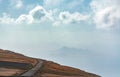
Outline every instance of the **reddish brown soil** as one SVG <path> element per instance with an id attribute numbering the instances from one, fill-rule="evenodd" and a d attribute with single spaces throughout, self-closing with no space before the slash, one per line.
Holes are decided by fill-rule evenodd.
<path id="1" fill-rule="evenodd" d="M 25 63 L 29 63 L 33 65 L 34 66 L 37 62 L 37 60 L 36 59 L 24 56 L 24 55 L 13 52 L 12 52 L 8 50 L 4 50 L 0 49 L 0 61 L 5 61 L 16 62 Z"/>
<path id="2" fill-rule="evenodd" d="M 6 68 L 0 68 L 0 76 L 10 76 L 19 74 L 23 72 L 25 70 L 18 69 Z"/>
<path id="3" fill-rule="evenodd" d="M 101 76 L 94 75 L 96 74 L 88 73 L 79 69 L 66 66 L 60 65 L 56 63 L 49 61 L 45 61 L 43 67 L 41 71 L 38 72 L 40 73 L 35 76 L 37 77 L 41 76 L 42 77 L 99 77 Z"/>
<path id="4" fill-rule="evenodd" d="M 42 68 L 36 73 L 34 77 L 100 77 L 100 76 L 90 73 L 83 71 L 79 69 L 66 66 L 60 65 L 56 63 L 49 61 L 43 60 L 44 62 Z M 25 63 L 29 63 L 33 65 L 34 66 L 36 65 L 38 61 L 36 60 L 38 59 L 27 57 L 23 55 L 16 53 L 6 50 L 0 50 L 0 61 L 7 61 L 12 62 Z M 11 67 L 11 71 L 10 69 L 8 70 L 4 71 L 4 72 L 0 71 L 1 72 L 2 72 L 0 75 L 5 72 L 7 72 L 8 72 L 8 74 L 6 73 L 7 77 L 9 75 L 13 75 L 13 73 L 14 73 L 19 70 L 20 72 L 20 69 L 14 69 L 14 71 Z M 11 73 L 11 74 L 10 74 L 9 70 L 12 72 Z M 25 71 L 24 69 L 23 71 Z"/>

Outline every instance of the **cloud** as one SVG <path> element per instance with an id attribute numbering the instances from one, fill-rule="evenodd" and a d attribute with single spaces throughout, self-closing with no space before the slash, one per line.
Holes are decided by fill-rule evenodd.
<path id="1" fill-rule="evenodd" d="M 97 1 L 99 0 L 93 0 L 91 3 L 91 7 L 93 11 L 93 15 L 94 13 L 93 18 L 95 25 L 96 23 L 97 28 L 108 29 L 112 27 L 115 27 L 120 25 L 119 20 L 120 22 L 120 9 L 117 7 L 120 7 L 119 2 L 120 4 L 120 1 L 118 0 L 113 0 L 115 1 L 109 0 L 103 0 Z"/>
<path id="2" fill-rule="evenodd" d="M 39 23 L 49 21 L 51 21 L 51 25 L 52 24 L 55 26 L 63 24 L 79 23 L 82 21 L 86 21 L 89 17 L 89 15 L 84 15 L 78 12 L 75 12 L 71 13 L 68 11 L 59 12 L 57 16 L 57 13 L 53 11 L 55 10 L 47 10 L 42 7 L 43 6 L 38 5 L 32 9 L 27 13 L 29 14 L 22 14 L 17 18 L 16 19 L 9 16 L 10 15 L 6 15 L 2 17 L 1 16 L 1 21 L 2 23 L 6 23 L 5 21 L 7 20 L 7 24 L 13 23 L 18 24 L 24 24 L 22 23 L 26 24 Z"/>
<path id="3" fill-rule="evenodd" d="M 29 12 L 29 13 L 34 19 L 39 20 L 44 17 L 47 13 L 45 9 L 44 8 L 40 6 L 36 6 L 36 7 Z"/>
<path id="4" fill-rule="evenodd" d="M 62 2 L 63 4 L 64 0 L 54 0 L 54 3 L 53 0 L 43 0 L 44 7 L 51 8 L 59 7 L 61 4 Z"/>
<path id="5" fill-rule="evenodd" d="M 61 24 L 66 24 L 77 23 L 81 23 L 79 22 L 84 21 L 88 19 L 89 17 L 89 15 L 84 15 L 78 12 L 71 13 L 67 11 L 63 11 L 65 12 L 60 12 L 58 21 L 55 22 L 54 25 L 57 26 Z"/>
<path id="6" fill-rule="evenodd" d="M 72 1 L 68 0 L 54 0 L 54 3 L 53 0 L 43 0 L 43 6 L 48 9 L 56 9 L 56 8 L 60 10 L 70 10 L 68 11 L 73 10 L 76 10 L 77 9 L 78 11 L 77 7 L 78 8 L 79 6 L 80 8 L 80 6 L 84 0 L 70 0 Z M 76 9 L 73 9 L 75 8 L 76 8 Z"/>
<path id="7" fill-rule="evenodd" d="M 16 19 L 15 23 L 19 24 L 28 23 L 26 24 L 31 24 L 32 23 L 34 19 L 33 20 L 32 16 L 24 14 L 22 15 L 21 15 Z"/>
<path id="8" fill-rule="evenodd" d="M 7 24 L 14 23 L 15 19 L 10 17 L 11 16 L 6 13 L 3 13 L 2 17 L 0 17 L 0 23 L 3 24 Z"/>
<path id="9" fill-rule="evenodd" d="M 13 6 L 18 9 L 22 7 L 23 5 L 23 4 L 22 0 L 11 0 L 11 4 L 9 5 Z"/>
<path id="10" fill-rule="evenodd" d="M 21 8 L 23 5 L 22 0 L 18 0 L 16 6 L 17 8 Z"/>
<path id="11" fill-rule="evenodd" d="M 46 21 L 50 21 L 48 20 L 53 21 L 54 20 L 52 16 L 52 12 L 50 9 L 49 11 L 45 10 L 42 6 L 38 5 L 32 9 L 27 13 L 29 14 L 22 14 L 17 18 L 12 18 L 9 14 L 5 13 L 4 12 L 1 18 L 0 16 L 0 23 L 5 24 L 24 24 L 22 23 L 27 24 L 38 23 Z"/>
<path id="12" fill-rule="evenodd" d="M 51 20 L 52 22 L 53 18 L 51 15 L 51 14 L 50 10 L 48 13 L 42 6 L 37 5 L 39 6 L 37 6 L 31 10 L 30 10 L 28 14 L 24 14 L 20 15 L 16 21 L 16 23 L 29 23 L 27 24 L 36 23 L 41 23 L 39 22 L 44 21 Z"/>

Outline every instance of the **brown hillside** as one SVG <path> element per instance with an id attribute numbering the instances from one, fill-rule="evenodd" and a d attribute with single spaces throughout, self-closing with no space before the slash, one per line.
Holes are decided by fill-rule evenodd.
<path id="1" fill-rule="evenodd" d="M 89 73 L 88 73 L 79 69 L 66 66 L 61 65 L 50 61 L 45 61 L 43 67 L 41 71 L 39 71 L 39 74 L 36 74 L 36 77 L 40 77 L 38 76 L 45 77 L 101 77 L 96 75 L 95 74 Z"/>
<path id="2" fill-rule="evenodd" d="M 34 77 L 100 77 L 100 76 L 90 73 L 83 71 L 82 70 L 70 67 L 61 65 L 50 61 L 42 60 L 40 61 L 43 61 L 42 67 L 34 74 Z M 0 61 L 3 62 L 1 61 L 10 62 L 23 63 L 32 64 L 34 68 L 38 63 L 38 59 L 39 60 L 41 59 L 32 58 L 24 56 L 24 55 L 9 51 L 10 50 L 4 50 L 0 49 Z M 12 68 L 0 67 L 0 76 L 16 76 L 16 75 L 18 76 L 22 74 L 23 73 L 28 72 L 26 71 L 31 70 L 29 69 L 27 70 L 18 68 L 10 67 Z"/>
<path id="3" fill-rule="evenodd" d="M 0 61 L 10 61 L 14 62 L 27 63 L 31 63 L 29 64 L 35 65 L 37 62 L 38 61 L 34 58 L 27 57 L 21 54 L 16 53 L 8 50 L 4 50 L 0 49 Z"/>

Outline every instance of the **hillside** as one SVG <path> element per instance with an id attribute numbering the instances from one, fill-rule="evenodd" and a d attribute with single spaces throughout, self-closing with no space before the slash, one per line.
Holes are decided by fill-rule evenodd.
<path id="1" fill-rule="evenodd" d="M 0 61 L 1 63 L 6 62 L 8 62 L 5 67 L 5 64 L 3 65 L 0 64 L 0 76 L 20 76 L 24 73 L 28 71 L 37 66 L 38 63 L 39 65 L 39 62 L 42 62 L 41 65 L 34 74 L 34 77 L 100 77 L 100 76 L 90 73 L 83 71 L 82 70 L 70 67 L 61 65 L 50 61 L 38 59 L 25 56 L 21 54 L 16 53 L 8 50 L 4 50 L 0 49 Z M 26 66 L 26 67 L 23 66 L 27 65 Z M 28 64 L 28 69 L 27 67 Z M 25 68 L 20 68 L 23 67 Z M 15 67 L 16 66 L 18 67 Z M 35 69 L 36 71 L 36 68 Z"/>

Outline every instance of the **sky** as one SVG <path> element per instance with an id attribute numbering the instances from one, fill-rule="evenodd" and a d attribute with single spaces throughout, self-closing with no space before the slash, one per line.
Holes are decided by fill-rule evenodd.
<path id="1" fill-rule="evenodd" d="M 77 68 L 90 72 L 97 74 L 103 77 L 120 77 L 119 70 L 120 72 L 120 66 L 119 68 L 120 62 L 120 28 L 120 8 L 119 10 L 120 4 L 120 0 L 0 0 L 0 48 L 3 49 L 10 50 L 27 55 L 28 56 L 54 61 L 61 64 L 74 67 Z"/>

